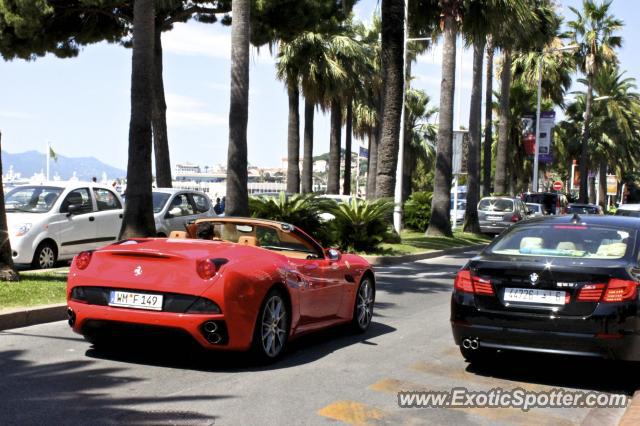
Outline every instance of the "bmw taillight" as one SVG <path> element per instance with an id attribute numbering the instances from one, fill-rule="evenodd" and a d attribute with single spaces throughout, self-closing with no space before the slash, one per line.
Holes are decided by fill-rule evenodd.
<path id="1" fill-rule="evenodd" d="M 77 268 L 81 270 L 82 270 L 86 269 L 89 265 L 91 261 L 92 256 L 92 252 L 90 251 L 84 251 L 80 253 L 75 257 L 75 263 Z"/>
<path id="2" fill-rule="evenodd" d="M 590 302 L 608 302 L 610 303 L 628 301 L 636 299 L 637 293 L 638 283 L 634 281 L 628 280 L 616 279 L 614 278 L 609 281 L 608 286 L 602 283 L 596 284 L 590 284 L 583 286 L 578 295 L 577 301 Z"/>
<path id="3" fill-rule="evenodd" d="M 196 265 L 196 270 L 198 274 L 201 278 L 206 280 L 214 277 L 217 271 L 216 264 L 210 259 L 201 259 L 197 260 Z"/>
<path id="4" fill-rule="evenodd" d="M 460 270 L 457 274 L 454 281 L 454 288 L 459 291 L 483 295 L 494 295 L 493 288 L 490 280 L 485 279 L 472 275 L 470 270 Z"/>
<path id="5" fill-rule="evenodd" d="M 511 218 L 511 222 L 516 222 L 520 221 L 521 218 L 520 217 L 518 214 L 513 214 Z"/>
<path id="6" fill-rule="evenodd" d="M 617 279 L 611 279 L 608 286 L 603 299 L 604 302 L 619 302 L 633 300 L 637 297 L 637 288 L 638 284 L 634 281 Z"/>

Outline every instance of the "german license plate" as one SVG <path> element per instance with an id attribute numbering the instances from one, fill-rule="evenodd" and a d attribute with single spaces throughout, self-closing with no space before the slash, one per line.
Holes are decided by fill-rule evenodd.
<path id="1" fill-rule="evenodd" d="M 109 305 L 112 306 L 151 310 L 155 310 L 159 311 L 162 310 L 163 297 L 162 295 L 138 293 L 119 291 L 111 291 L 110 294 Z"/>
<path id="2" fill-rule="evenodd" d="M 533 303 L 555 305 L 562 305 L 566 304 L 566 292 L 560 291 L 519 288 L 505 288 L 503 300 L 506 302 L 510 302 Z"/>
<path id="3" fill-rule="evenodd" d="M 487 220 L 492 221 L 500 221 L 502 220 L 502 216 L 487 216 Z"/>

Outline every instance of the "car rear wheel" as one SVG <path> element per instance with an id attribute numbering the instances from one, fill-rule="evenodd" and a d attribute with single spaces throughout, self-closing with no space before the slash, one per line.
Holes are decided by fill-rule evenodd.
<path id="1" fill-rule="evenodd" d="M 258 315 L 253 338 L 253 351 L 259 361 L 266 362 L 272 362 L 278 359 L 284 351 L 289 335 L 289 323 L 290 319 L 287 304 L 284 296 L 281 290 L 275 289 L 269 292 L 264 300 Z"/>
<path id="2" fill-rule="evenodd" d="M 358 289 L 355 301 L 352 323 L 353 328 L 356 332 L 363 333 L 369 328 L 372 320 L 375 294 L 371 277 L 365 276 L 361 281 Z"/>
<path id="3" fill-rule="evenodd" d="M 57 250 L 54 244 L 48 241 L 43 241 L 36 249 L 32 263 L 32 267 L 38 269 L 45 269 L 52 268 L 55 266 L 57 259 Z"/>

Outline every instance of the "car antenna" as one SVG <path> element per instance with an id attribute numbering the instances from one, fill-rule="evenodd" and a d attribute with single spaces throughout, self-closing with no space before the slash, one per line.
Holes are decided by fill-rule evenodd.
<path id="1" fill-rule="evenodd" d="M 581 223 L 581 217 L 577 214 L 579 213 L 574 213 L 573 217 L 572 217 L 571 221 L 573 224 L 577 224 Z"/>

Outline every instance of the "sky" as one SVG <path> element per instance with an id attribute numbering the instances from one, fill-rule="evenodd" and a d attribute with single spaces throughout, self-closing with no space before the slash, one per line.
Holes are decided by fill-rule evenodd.
<path id="1" fill-rule="evenodd" d="M 18 60 L 0 63 L 0 130 L 2 134 L 2 149 L 12 153 L 34 150 L 44 152 L 48 141 L 57 153 L 70 157 L 93 156 L 110 165 L 126 170 L 130 108 L 131 50 L 117 45 L 101 43 L 84 47 L 76 59 L 59 59 L 51 55 L 29 62 Z M 201 165 L 225 164 L 228 139 L 228 124 L 230 65 L 230 27 L 190 22 L 176 25 L 172 31 L 163 34 L 164 62 L 164 82 L 168 108 L 167 121 L 172 164 L 189 162 Z M 252 49 L 250 69 L 250 89 L 248 135 L 248 162 L 259 167 L 281 167 L 286 156 L 287 120 L 288 105 L 285 87 L 275 76 L 275 60 L 268 48 Z M 633 47 L 640 34 L 638 0 L 613 0 L 612 13 L 626 23 L 621 33 L 624 45 L 619 52 L 622 69 L 628 70 L 627 75 L 640 81 L 640 57 L 638 49 Z M 413 64 L 412 87 L 425 90 L 434 104 L 438 104 L 441 73 L 441 47 L 436 43 Z M 467 127 L 471 80 L 471 50 L 463 50 L 459 62 L 454 125 Z M 327 153 L 329 146 L 329 116 L 317 112 L 314 133 L 314 154 Z M 353 9 L 357 19 L 368 22 L 375 10 L 379 10 L 379 0 L 360 0 Z M 567 6 L 580 8 L 581 0 L 560 0 L 561 12 L 568 20 L 573 16 Z"/>

